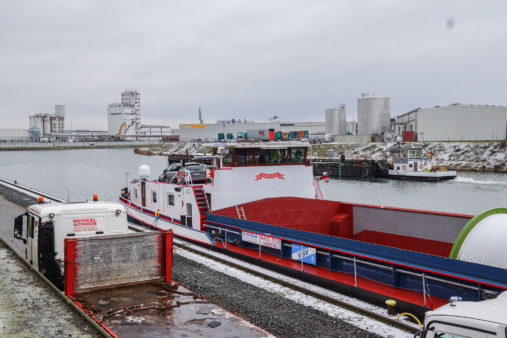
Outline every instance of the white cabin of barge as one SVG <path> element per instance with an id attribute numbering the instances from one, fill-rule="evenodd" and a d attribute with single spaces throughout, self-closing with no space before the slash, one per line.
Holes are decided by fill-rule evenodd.
<path id="1" fill-rule="evenodd" d="M 184 179 L 176 179 L 169 182 L 157 180 L 141 179 L 132 180 L 128 187 L 128 194 L 123 195 L 132 205 L 129 212 L 130 215 L 146 223 L 153 223 L 153 216 L 165 219 L 200 231 L 207 212 L 265 198 L 280 197 L 322 198 L 318 183 L 314 181 L 312 166 L 307 163 L 309 144 L 301 142 L 271 142 L 269 143 L 246 143 L 219 145 L 213 147 L 213 165 L 205 168 L 205 178 L 202 183 L 195 183 L 190 179 L 191 175 L 183 169 L 177 174 Z"/>

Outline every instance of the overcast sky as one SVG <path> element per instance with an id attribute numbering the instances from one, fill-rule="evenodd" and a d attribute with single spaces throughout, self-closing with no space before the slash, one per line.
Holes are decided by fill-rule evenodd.
<path id="1" fill-rule="evenodd" d="M 66 128 L 78 128 L 107 129 L 107 103 L 120 102 L 120 92 L 127 88 L 136 88 L 141 94 L 141 123 L 159 123 L 176 127 L 178 123 L 196 123 L 199 105 L 206 123 L 222 119 L 239 118 L 261 122 L 276 114 L 282 121 L 324 121 L 326 109 L 345 102 L 349 118 L 355 116 L 358 98 L 363 91 L 392 98 L 392 116 L 417 108 L 455 103 L 507 105 L 507 1 L 378 1 L 301 1 L 293 0 L 209 1 L 103 1 L 18 1 L 0 0 L 0 128 L 28 128 L 28 115 L 41 112 L 53 112 L 55 103 L 67 105 Z"/>

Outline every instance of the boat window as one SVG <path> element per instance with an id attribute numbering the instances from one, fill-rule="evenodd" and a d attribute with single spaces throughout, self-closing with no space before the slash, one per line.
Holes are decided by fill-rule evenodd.
<path id="1" fill-rule="evenodd" d="M 392 150 L 394 151 L 391 151 L 391 156 L 394 157 L 400 157 L 400 151 L 396 150 Z"/>
<path id="2" fill-rule="evenodd" d="M 174 200 L 174 194 L 170 193 L 168 193 L 167 198 L 168 196 L 167 200 L 168 202 L 168 206 L 173 206 L 175 205 Z"/>
<path id="3" fill-rule="evenodd" d="M 254 149 L 250 148 L 251 149 L 237 149 L 236 152 L 235 160 L 235 164 L 240 165 L 251 164 L 254 156 Z"/>
<path id="4" fill-rule="evenodd" d="M 271 149 L 256 149 L 255 156 L 255 163 L 258 164 L 263 164 L 270 163 L 271 153 Z"/>
<path id="5" fill-rule="evenodd" d="M 134 189 L 134 198 L 138 199 L 136 198 L 138 198 L 137 189 Z"/>
<path id="6" fill-rule="evenodd" d="M 225 149 L 225 153 L 223 157 L 223 164 L 226 165 L 231 165 L 232 163 L 232 151 L 228 149 Z"/>
<path id="7" fill-rule="evenodd" d="M 287 161 L 287 149 L 273 149 L 271 155 L 271 163 L 275 164 L 282 163 L 286 163 Z"/>
<path id="8" fill-rule="evenodd" d="M 402 153 L 402 157 L 407 158 L 408 156 L 408 151 L 407 150 L 403 150 Z"/>
<path id="9" fill-rule="evenodd" d="M 290 163 L 302 163 L 304 162 L 305 148 L 303 147 L 299 148 L 289 148 L 290 155 L 289 160 Z"/>
<path id="10" fill-rule="evenodd" d="M 157 193 L 154 191 L 152 191 L 152 203 L 156 203 L 157 201 Z"/>

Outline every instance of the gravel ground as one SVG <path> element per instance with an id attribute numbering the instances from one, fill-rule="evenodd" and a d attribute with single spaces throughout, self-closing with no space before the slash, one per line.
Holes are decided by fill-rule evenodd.
<path id="1" fill-rule="evenodd" d="M 242 317 L 272 334 L 281 337 L 377 337 L 376 335 L 357 328 L 322 312 L 296 303 L 274 293 L 247 284 L 208 268 L 200 264 L 177 255 L 174 255 L 173 279 L 194 292 L 204 295 L 209 301 L 237 314 Z"/>

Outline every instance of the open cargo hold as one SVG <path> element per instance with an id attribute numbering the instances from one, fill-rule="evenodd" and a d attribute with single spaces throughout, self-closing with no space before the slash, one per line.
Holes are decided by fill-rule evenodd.
<path id="1" fill-rule="evenodd" d="M 305 273 L 363 290 L 363 297 L 380 303 L 390 296 L 402 302 L 419 305 L 420 315 L 428 308 L 433 309 L 446 303 L 450 296 L 459 296 L 467 300 L 479 300 L 507 288 L 507 273 L 501 268 L 457 260 L 448 258 L 455 240 L 472 216 L 446 213 L 440 213 L 290 197 L 265 199 L 215 211 L 207 215 L 208 231 L 219 246 L 226 246 L 228 250 L 233 251 L 296 270 L 304 270 Z M 237 211 L 241 210 L 241 220 Z"/>

